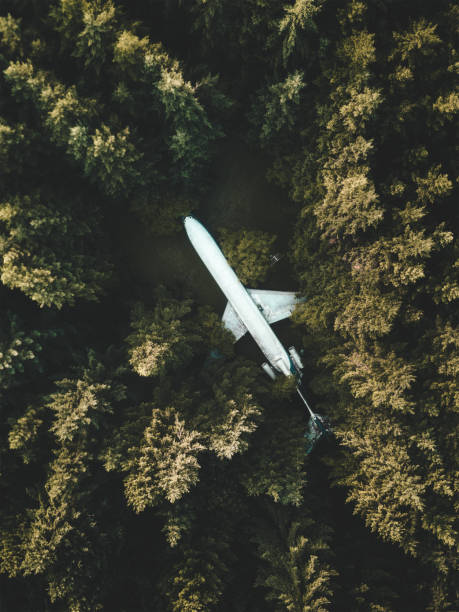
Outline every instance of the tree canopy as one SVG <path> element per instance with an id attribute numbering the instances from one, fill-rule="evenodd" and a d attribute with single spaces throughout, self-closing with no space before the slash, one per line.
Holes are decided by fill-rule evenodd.
<path id="1" fill-rule="evenodd" d="M 387 0 L 191 0 L 187 2 L 106 0 L 4 0 L 0 9 L 0 505 L 0 610 L 157 612 L 270 611 L 443 612 L 457 610 L 458 315 L 457 168 L 457 6 L 449 0 L 398 3 Z M 288 328 L 274 328 L 284 343 L 293 336 L 304 361 L 304 387 L 314 409 L 331 420 L 334 436 L 307 453 L 308 420 L 291 379 L 268 380 L 248 339 L 236 344 L 221 322 L 224 301 L 185 238 L 181 218 L 194 212 L 208 225 L 243 284 L 298 290 L 301 297 Z M 280 266 L 271 266 L 273 249 L 283 254 Z"/>

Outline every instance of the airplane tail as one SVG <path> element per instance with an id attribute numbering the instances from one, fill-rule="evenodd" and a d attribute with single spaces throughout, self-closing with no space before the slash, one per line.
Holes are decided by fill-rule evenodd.
<path id="1" fill-rule="evenodd" d="M 327 418 L 313 412 L 299 387 L 297 385 L 297 391 L 306 407 L 310 415 L 308 427 L 304 435 L 307 442 L 306 454 L 309 454 L 321 439 L 332 437 L 333 432 Z"/>

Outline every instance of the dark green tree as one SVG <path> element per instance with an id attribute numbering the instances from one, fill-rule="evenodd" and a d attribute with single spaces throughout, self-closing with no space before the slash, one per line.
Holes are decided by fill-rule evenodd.
<path id="1" fill-rule="evenodd" d="M 274 600 L 283 609 L 293 612 L 325 611 L 331 609 L 333 591 L 332 580 L 336 573 L 327 562 L 329 555 L 330 529 L 322 524 L 318 524 L 306 514 L 305 510 L 292 512 L 289 508 L 275 507 L 271 502 L 265 506 L 267 518 L 256 524 L 255 539 L 260 560 L 260 567 L 256 583 L 266 588 L 266 600 Z"/>
<path id="2" fill-rule="evenodd" d="M 77 299 L 96 300 L 102 291 L 110 273 L 108 265 L 99 262 L 96 253 L 89 255 L 80 246 L 84 240 L 94 242 L 90 225 L 85 221 L 75 218 L 69 208 L 66 213 L 60 212 L 57 206 L 47 202 L 45 197 L 37 193 L 30 196 L 17 196 L 0 204 L 0 253 L 2 257 L 1 280 L 7 287 L 20 289 L 28 297 L 42 306 L 53 306 L 60 308 L 67 303 L 74 304 Z"/>
<path id="3" fill-rule="evenodd" d="M 231 266 L 232 266 L 243 283 L 256 283 L 265 279 L 270 265 L 270 258 L 273 246 L 276 240 L 276 236 L 257 230 L 249 230 L 245 229 L 232 232 L 223 228 L 220 231 L 222 249 Z"/>

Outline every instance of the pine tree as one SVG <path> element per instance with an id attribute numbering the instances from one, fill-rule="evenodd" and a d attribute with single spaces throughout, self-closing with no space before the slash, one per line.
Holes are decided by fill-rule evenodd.
<path id="1" fill-rule="evenodd" d="M 279 32 L 285 36 L 283 43 L 282 54 L 284 66 L 286 64 L 290 56 L 294 51 L 303 30 L 315 31 L 317 27 L 313 18 L 321 9 L 322 0 L 296 0 L 292 5 L 286 5 L 284 8 L 285 14 L 279 24 Z"/>
<path id="2" fill-rule="evenodd" d="M 239 278 L 244 284 L 251 283 L 256 283 L 265 279 L 270 265 L 270 255 L 274 244 L 276 240 L 276 236 L 256 230 L 247 230 L 245 229 L 232 232 L 224 228 L 220 230 L 222 249 L 231 266 L 234 268 Z"/>
<path id="3" fill-rule="evenodd" d="M 295 513 L 285 508 L 277 508 L 270 504 L 266 504 L 267 519 L 256 526 L 255 536 L 260 562 L 257 584 L 266 588 L 266 598 L 277 602 L 283 609 L 295 612 L 325 611 L 330 609 L 332 592 L 331 582 L 336 572 L 332 570 L 327 562 L 330 532 L 325 526 L 316 524 L 303 510 Z"/>
<path id="4" fill-rule="evenodd" d="M 152 408 L 151 419 L 144 431 L 140 448 L 131 450 L 132 456 L 128 463 L 129 474 L 125 481 L 125 492 L 128 504 L 137 512 L 143 511 L 146 507 L 153 506 L 165 499 L 173 503 L 182 497 L 198 481 L 199 462 L 197 456 L 205 448 L 199 441 L 201 437 L 197 431 L 190 430 L 172 407 L 164 409 Z"/>
<path id="5" fill-rule="evenodd" d="M 25 576 L 45 574 L 51 602 L 63 600 L 68 608 L 75 611 L 100 609 L 101 598 L 108 585 L 106 572 L 110 557 L 120 535 L 119 517 L 111 516 L 108 499 L 104 497 L 103 487 L 97 486 L 97 463 L 98 449 L 107 422 L 104 415 L 113 413 L 115 407 L 124 400 L 126 392 L 124 385 L 119 380 L 120 370 L 111 371 L 90 353 L 87 367 L 81 370 L 79 378 L 58 380 L 57 391 L 49 396 L 47 406 L 55 415 L 50 430 L 57 442 L 43 487 L 38 489 L 37 503 L 16 525 L 10 536 L 12 543 L 3 540 L 8 571 L 13 575 L 19 572 Z M 12 447 L 17 446 L 17 434 L 11 437 Z M 33 416 L 30 410 L 26 418 Z"/>
<path id="6" fill-rule="evenodd" d="M 256 127 L 256 134 L 262 147 L 268 147 L 281 137 L 286 137 L 291 131 L 294 125 L 298 110 L 302 90 L 305 86 L 304 76 L 299 70 L 286 77 L 284 81 L 270 85 L 259 92 L 255 103 L 250 114 L 250 120 Z"/>
<path id="7" fill-rule="evenodd" d="M 282 145 L 272 152 L 278 156 L 274 176 L 290 187 L 292 197 L 303 205 L 294 254 L 306 301 L 298 307 L 294 318 L 316 334 L 317 363 L 329 368 L 330 380 L 314 383 L 326 399 L 334 396 L 334 427 L 344 452 L 333 464 L 336 482 L 346 487 L 349 500 L 370 529 L 423 561 L 439 587 L 433 600 L 453 602 L 451 549 L 457 536 L 453 530 L 452 473 L 446 465 L 451 449 L 451 387 L 432 363 L 446 373 L 441 353 L 432 343 L 442 327 L 451 340 L 456 320 L 449 306 L 456 295 L 456 252 L 452 206 L 454 171 L 450 163 L 451 144 L 438 119 L 438 86 L 449 82 L 452 13 L 439 11 L 407 23 L 397 12 L 391 16 L 393 34 L 378 40 L 366 24 L 376 27 L 379 11 L 353 1 L 337 15 L 342 34 L 322 62 L 321 75 L 316 81 L 316 104 L 303 124 L 299 118 L 306 104 L 300 104 L 296 128 L 296 152 Z M 448 389 L 443 396 L 432 397 L 433 389 Z M 381 65 L 385 56 L 388 68 L 378 72 L 374 67 Z M 454 352 L 454 339 L 447 350 Z"/>
<path id="8" fill-rule="evenodd" d="M 87 223 L 75 217 L 70 210 L 59 212 L 58 208 L 47 202 L 44 197 L 37 193 L 29 196 L 16 196 L 0 205 L 0 222 L 4 228 L 0 235 L 0 254 L 2 255 L 1 280 L 7 287 L 20 289 L 26 295 L 41 306 L 54 306 L 60 309 L 65 303 L 74 304 L 77 299 L 96 300 L 100 294 L 109 274 L 108 266 L 101 265 L 94 255 L 85 254 L 80 245 L 88 236 L 92 242 L 91 229 Z"/>
<path id="9" fill-rule="evenodd" d="M 193 332 L 193 325 L 185 319 L 191 308 L 190 302 L 177 300 L 168 298 L 164 293 L 158 292 L 158 299 L 153 312 L 148 312 L 142 304 L 137 304 L 134 308 L 132 314 L 132 324 L 133 332 L 127 337 L 127 342 L 130 346 L 130 362 L 136 373 L 142 376 L 152 376 L 164 374 L 170 368 L 176 368 L 189 360 L 193 353 L 193 343 L 200 339 L 199 335 Z"/>

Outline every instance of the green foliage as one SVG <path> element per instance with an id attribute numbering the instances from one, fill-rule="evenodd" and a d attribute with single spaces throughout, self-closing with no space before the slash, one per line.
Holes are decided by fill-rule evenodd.
<path id="1" fill-rule="evenodd" d="M 154 73 L 161 64 L 161 75 L 156 85 L 160 101 L 164 109 L 166 118 L 171 121 L 171 132 L 167 142 L 172 156 L 172 161 L 177 170 L 178 177 L 183 180 L 190 179 L 197 168 L 201 166 L 208 157 L 211 143 L 220 133 L 214 129 L 207 117 L 204 109 L 197 98 L 196 93 L 197 88 L 184 79 L 177 62 L 167 61 L 161 53 L 157 56 L 150 53 L 145 56 L 145 62 L 146 70 Z"/>
<path id="2" fill-rule="evenodd" d="M 58 145 L 66 144 L 71 126 L 93 115 L 94 111 L 93 101 L 87 100 L 81 100 L 78 96 L 75 86 L 67 88 L 61 83 L 53 79 L 44 71 L 36 68 L 30 60 L 11 62 L 4 74 L 7 81 L 10 85 L 12 94 L 19 99 L 32 101 L 41 112 L 45 126 L 49 129 L 52 138 Z"/>
<path id="3" fill-rule="evenodd" d="M 64 147 L 71 156 L 81 164 L 85 175 L 101 184 L 106 193 L 112 196 L 132 188 L 134 182 L 139 176 L 137 163 L 141 156 L 131 141 L 129 127 L 114 129 L 101 122 L 100 126 L 93 130 L 89 130 L 88 121 L 95 115 L 96 109 L 94 100 L 79 98 L 75 86 L 67 87 L 49 76 L 43 71 L 35 69 L 31 61 L 11 63 L 5 73 L 14 95 L 31 100 L 40 110 L 43 122 L 49 132 L 52 142 Z"/>
<path id="4" fill-rule="evenodd" d="M 57 381 L 57 391 L 49 396 L 47 406 L 55 415 L 50 428 L 58 443 L 48 467 L 47 476 L 36 505 L 28 511 L 26 520 L 17 526 L 15 547 L 16 563 L 14 573 L 20 572 L 25 576 L 33 574 L 45 574 L 51 601 L 63 600 L 71 611 L 100 609 L 100 597 L 105 587 L 95 579 L 109 559 L 111 549 L 118 536 L 117 527 L 104 531 L 100 527 L 108 517 L 102 520 L 108 503 L 98 498 L 100 493 L 92 480 L 91 467 L 97 457 L 97 449 L 106 426 L 103 415 L 112 414 L 116 405 L 125 398 L 125 387 L 119 381 L 120 370 L 110 371 L 90 352 L 87 367 L 79 369 L 79 378 Z M 10 434 L 10 445 L 16 449 L 21 448 L 36 431 L 42 420 L 37 418 L 38 410 L 32 408 L 18 421 Z M 78 550 L 78 560 L 73 554 Z"/>
<path id="5" fill-rule="evenodd" d="M 315 206 L 314 210 L 319 228 L 323 231 L 324 236 L 340 236 L 353 235 L 358 232 L 377 225 L 381 221 L 383 214 L 375 188 L 369 176 L 369 168 L 365 163 L 372 148 L 372 141 L 365 138 L 365 127 L 381 103 L 381 95 L 378 90 L 367 85 L 369 78 L 368 66 L 375 61 L 374 36 L 364 31 L 344 40 L 336 52 L 344 72 L 340 79 L 344 83 L 337 86 L 332 95 L 331 110 L 320 109 L 321 115 L 326 118 L 324 136 L 318 141 L 329 151 L 329 155 L 325 158 L 320 178 L 325 192 L 322 201 Z"/>
<path id="6" fill-rule="evenodd" d="M 60 212 L 50 203 L 44 203 L 44 198 L 38 194 L 30 196 L 16 196 L 0 205 L 0 253 L 2 257 L 1 280 L 8 287 L 17 288 L 41 306 L 54 306 L 60 309 L 65 303 L 74 304 L 77 299 L 96 300 L 102 291 L 102 287 L 108 276 L 108 270 L 98 263 L 95 256 L 84 253 L 80 246 L 81 242 L 92 235 L 90 225 L 74 217 L 70 212 Z"/>
<path id="7" fill-rule="evenodd" d="M 395 47 L 389 57 L 391 59 L 397 58 L 411 68 L 416 60 L 421 55 L 428 55 L 434 53 L 434 47 L 442 42 L 436 33 L 438 25 L 427 22 L 423 17 L 421 19 L 412 23 L 410 29 L 402 33 L 394 32 Z"/>
<path id="8" fill-rule="evenodd" d="M 103 124 L 90 135 L 86 127 L 77 125 L 69 129 L 68 149 L 75 159 L 82 162 L 85 175 L 96 181 L 100 181 L 108 195 L 114 196 L 130 189 L 140 175 L 136 167 L 136 162 L 141 158 L 141 154 L 136 151 L 135 146 L 130 140 L 130 132 L 128 127 L 114 133 L 107 125 Z"/>
<path id="9" fill-rule="evenodd" d="M 161 138 L 156 138 L 155 148 L 166 158 L 166 164 L 162 164 L 171 184 L 189 183 L 201 170 L 209 158 L 211 144 L 222 132 L 210 122 L 205 108 L 199 100 L 199 83 L 193 85 L 184 79 L 179 63 L 168 56 L 159 45 L 150 44 L 148 38 L 139 39 L 133 32 L 125 30 L 120 32 L 114 45 L 113 61 L 127 77 L 139 80 L 148 91 L 148 104 L 145 108 L 144 92 L 138 94 L 140 107 L 126 91 L 127 83 L 118 81 L 114 97 L 118 101 L 134 110 L 134 126 L 124 125 L 121 118 L 111 114 L 109 123 L 100 117 L 103 107 L 95 99 L 80 96 L 75 85 L 67 87 L 51 74 L 35 67 L 30 60 L 11 62 L 4 74 L 13 94 L 18 99 L 31 101 L 37 108 L 53 143 L 65 149 L 69 155 L 81 165 L 84 175 L 97 184 L 110 196 L 118 196 L 151 188 L 161 182 L 157 172 L 152 171 L 152 162 L 160 162 L 157 152 L 151 157 L 151 146 L 146 148 L 137 136 L 138 117 L 148 112 L 148 122 L 153 125 Z M 97 73 L 105 59 L 105 36 L 113 29 L 114 9 L 110 2 L 102 6 L 84 3 L 82 17 L 84 28 L 79 34 L 75 54 L 84 58 L 85 67 L 95 64 Z M 216 87 L 216 79 L 205 77 L 202 84 L 205 96 L 221 105 L 221 96 L 211 94 Z M 54 16 L 66 23 L 70 18 L 67 11 L 79 13 L 79 8 L 62 5 Z M 167 172 L 167 165 L 171 165 L 171 171 Z"/>
<path id="10" fill-rule="evenodd" d="M 130 415 L 129 419 L 136 419 L 137 425 L 126 423 L 123 435 L 126 441 L 118 440 L 120 456 L 127 454 L 130 458 L 119 461 L 110 452 L 106 457 L 108 464 L 127 473 L 125 480 L 125 493 L 128 503 L 137 513 L 162 503 L 166 499 L 171 503 L 176 503 L 197 483 L 200 466 L 198 455 L 205 450 L 211 451 L 221 459 L 228 459 L 247 450 L 249 435 L 257 428 L 257 420 L 261 411 L 250 390 L 254 380 L 253 368 L 223 359 L 213 362 L 203 358 L 212 347 L 228 357 L 232 355 L 232 340 L 215 314 L 203 309 L 192 318 L 192 301 L 178 301 L 167 296 L 164 291 L 158 291 L 154 311 L 147 311 L 144 305 L 139 303 L 133 308 L 132 319 L 133 333 L 127 338 L 131 364 L 135 372 L 141 376 L 160 377 L 155 392 L 156 403 L 142 405 L 136 415 Z M 188 379 L 184 375 L 192 357 L 199 359 L 196 369 L 197 378 Z M 175 382 L 171 388 L 172 375 Z"/>
<path id="11" fill-rule="evenodd" d="M 306 418 L 291 407 L 285 399 L 276 402 L 272 409 L 265 414 L 264 421 L 254 436 L 249 450 L 242 463 L 241 483 L 249 496 L 260 496 L 267 495 L 279 504 L 299 506 L 304 502 L 303 495 L 303 490 L 306 480 L 306 471 L 305 460 L 306 446 L 304 436 L 306 425 Z M 282 412 L 278 413 L 280 405 Z"/>
<path id="12" fill-rule="evenodd" d="M 438 325 L 454 330 L 453 313 L 446 305 L 455 293 L 455 273 L 445 269 L 455 261 L 454 230 L 451 214 L 454 171 L 447 160 L 452 151 L 449 140 L 433 116 L 438 112 L 436 86 L 447 81 L 446 58 L 439 50 L 449 34 L 441 14 L 436 25 L 421 17 L 380 45 L 379 53 L 393 63 L 391 74 L 377 72 L 382 63 L 373 35 L 367 30 L 365 12 L 354 1 L 340 16 L 342 32 L 331 60 L 323 62 L 323 75 L 318 82 L 318 102 L 298 145 L 297 153 L 286 158 L 293 169 L 284 181 L 291 186 L 293 197 L 303 203 L 303 221 L 299 224 L 294 255 L 307 300 L 297 309 L 296 320 L 317 334 L 316 349 L 320 365 L 327 367 L 333 381 L 316 383 L 325 398 L 336 393 L 335 429 L 344 453 L 332 463 L 336 483 L 346 487 L 348 500 L 369 529 L 427 563 L 444 585 L 441 596 L 446 601 L 451 595 L 452 547 L 457 535 L 453 530 L 452 473 L 445 465 L 455 451 L 450 447 L 452 419 L 449 413 L 451 386 L 432 371 L 442 351 L 432 348 L 433 337 L 438 342 Z M 433 286 L 442 286 L 445 308 L 436 309 L 441 299 Z M 423 121 L 429 128 L 413 138 L 413 130 Z M 317 151 L 311 154 L 303 138 L 314 140 Z M 423 70 L 433 74 L 436 85 L 424 80 Z M 425 381 L 435 377 L 434 389 Z M 445 396 L 435 395 L 443 387 Z M 443 321 L 435 322 L 433 312 Z"/>
<path id="13" fill-rule="evenodd" d="M 249 434 L 256 430 L 261 410 L 251 391 L 255 377 L 252 365 L 236 362 L 223 363 L 218 366 L 210 367 L 203 373 L 202 382 L 208 387 L 208 391 L 202 400 L 199 409 L 192 419 L 195 426 L 206 432 L 205 440 L 209 450 L 213 451 L 220 459 L 231 459 L 234 455 L 243 453 L 247 450 Z"/>
<path id="14" fill-rule="evenodd" d="M 23 416 L 18 419 L 12 426 L 8 438 L 9 444 L 9 448 L 20 453 L 24 462 L 29 463 L 35 458 L 33 450 L 31 448 L 37 437 L 38 432 L 44 421 L 39 417 L 42 411 L 33 407 L 28 407 Z"/>
<path id="15" fill-rule="evenodd" d="M 200 466 L 196 456 L 205 448 L 199 441 L 200 435 L 197 431 L 189 430 L 171 406 L 165 409 L 153 408 L 150 421 L 144 432 L 140 447 L 134 451 L 133 456 L 129 463 L 130 472 L 125 482 L 125 491 L 127 502 L 137 512 L 143 511 L 146 507 L 155 505 L 164 497 L 172 504 L 182 497 L 198 481 L 198 471 Z"/>
<path id="16" fill-rule="evenodd" d="M 320 11 L 323 0 L 295 0 L 293 5 L 284 7 L 285 14 L 279 24 L 279 32 L 284 35 L 283 50 L 283 61 L 285 66 L 289 57 L 294 50 L 298 37 L 302 30 L 309 29 L 315 30 L 316 26 L 313 17 Z"/>
<path id="17" fill-rule="evenodd" d="M 140 64 L 149 46 L 149 41 L 147 37 L 141 39 L 131 31 L 127 30 L 123 30 L 118 37 L 114 49 L 114 62 L 119 65 L 122 70 L 126 72 L 132 71 L 134 76 L 136 73 L 136 65 Z"/>
<path id="18" fill-rule="evenodd" d="M 107 34 L 113 30 L 115 18 L 115 8 L 112 1 L 93 4 L 85 2 L 82 18 L 84 29 L 79 33 L 74 55 L 77 57 L 83 57 L 85 68 L 96 63 L 96 71 L 100 73 L 100 68 L 105 59 L 106 53 L 106 49 L 109 45 L 111 41 Z"/>
<path id="19" fill-rule="evenodd" d="M 190 548 L 184 548 L 182 552 L 184 560 L 175 567 L 174 575 L 170 580 L 167 595 L 170 602 L 170 609 L 174 612 L 203 612 L 207 610 L 214 610 L 220 600 L 222 592 L 222 581 L 219 575 L 225 568 L 222 562 L 219 543 L 210 537 L 201 543 L 199 552 Z"/>
<path id="20" fill-rule="evenodd" d="M 129 346 L 130 363 L 135 372 L 141 376 L 154 376 L 164 374 L 169 368 L 176 368 L 189 360 L 193 353 L 192 345 L 199 337 L 194 333 L 190 324 L 184 319 L 191 309 L 190 302 L 171 299 L 160 295 L 153 312 L 148 312 L 142 304 L 137 304 L 132 310 L 132 325 L 133 331 L 126 340 Z"/>
<path id="21" fill-rule="evenodd" d="M 327 2 L 320 0 L 206 0 L 139 3 L 79 0 L 5 0 L 0 21 L 0 269 L 2 312 L 0 328 L 0 560 L 2 609 L 91 611 L 324 610 L 435 612 L 457 609 L 457 389 L 459 341 L 456 301 L 459 296 L 454 125 L 457 112 L 457 6 L 447 0 L 435 3 Z M 231 141 L 248 142 L 255 163 L 241 173 L 253 191 L 270 159 L 268 177 L 282 187 L 279 206 L 262 221 L 288 243 L 292 285 L 306 297 L 294 314 L 296 345 L 303 335 L 306 389 L 312 405 L 331 420 L 336 437 L 305 455 L 306 418 L 292 379 L 264 380 L 256 359 L 245 360 L 246 344 L 235 345 L 218 312 L 197 305 L 210 300 L 185 260 L 181 271 L 150 270 L 160 262 L 144 256 L 140 266 L 151 274 L 143 286 L 130 252 L 153 240 L 152 253 L 178 248 L 165 237 L 183 227 L 179 219 L 203 203 L 203 219 L 232 226 L 233 206 L 221 211 L 220 182 L 238 182 L 240 162 L 225 154 L 223 126 Z M 222 232 L 222 248 L 244 283 L 265 281 L 275 235 L 241 229 Z M 169 290 L 154 286 L 161 272 Z M 257 219 L 257 202 L 246 218 Z M 149 232 L 137 240 L 139 224 Z M 196 303 L 184 297 L 191 287 Z"/>
<path id="22" fill-rule="evenodd" d="M 25 142 L 24 125 L 20 124 L 11 127 L 7 122 L 0 118 L 0 166 L 4 175 L 14 172 L 18 167 L 18 162 L 22 152 L 22 147 L 20 146 Z"/>
<path id="23" fill-rule="evenodd" d="M 324 612 L 330 609 L 332 590 L 331 580 L 335 574 L 326 561 L 329 548 L 330 533 L 324 525 L 318 525 L 306 515 L 295 515 L 287 510 L 281 510 L 269 505 L 267 509 L 270 522 L 264 521 L 256 527 L 255 538 L 261 563 L 256 583 L 267 588 L 266 599 L 276 601 L 283 609 L 293 612 L 310 612 L 314 610 Z"/>
<path id="24" fill-rule="evenodd" d="M 0 48 L 2 51 L 7 50 L 8 55 L 12 55 L 21 49 L 21 19 L 16 19 L 9 13 L 5 16 L 0 16 Z"/>
<path id="25" fill-rule="evenodd" d="M 277 237 L 268 233 L 257 230 L 249 230 L 245 229 L 233 232 L 223 228 L 220 231 L 221 246 L 224 253 L 230 264 L 235 270 L 239 278 L 244 284 L 251 283 L 255 283 L 265 280 L 267 274 L 270 266 L 270 257 L 272 249 Z"/>
<path id="26" fill-rule="evenodd" d="M 50 335 L 57 332 L 42 332 L 38 330 L 25 331 L 21 322 L 18 316 L 11 313 L 3 313 L 4 324 L 5 326 L 0 341 L 0 387 L 3 391 L 16 384 L 28 369 L 32 370 L 37 368 L 40 372 L 40 366 L 39 353 L 43 350 L 42 342 Z M 6 320 L 8 323 L 8 328 L 5 324 Z"/>
<path id="27" fill-rule="evenodd" d="M 89 425 L 94 425 L 102 418 L 104 414 L 113 412 L 112 403 L 114 396 L 117 401 L 124 398 L 125 393 L 122 386 L 111 383 L 90 382 L 86 375 L 83 379 L 77 380 L 63 379 L 56 383 L 59 391 L 51 395 L 48 407 L 56 413 L 55 419 L 50 429 L 61 443 L 74 441 Z"/>
<path id="28" fill-rule="evenodd" d="M 250 116 L 251 122 L 255 124 L 257 128 L 257 135 L 263 148 L 269 146 L 272 141 L 282 133 L 287 133 L 291 131 L 295 122 L 297 112 L 300 99 L 300 94 L 305 85 L 303 81 L 303 74 L 299 71 L 288 75 L 284 81 L 270 85 L 265 90 L 261 90 L 258 94 L 257 99 Z"/>
<path id="29" fill-rule="evenodd" d="M 31 61 L 11 63 L 5 73 L 14 95 L 33 102 L 40 111 L 43 123 L 48 131 L 52 142 L 59 146 L 64 147 L 71 157 L 80 162 L 85 175 L 102 186 L 107 194 L 113 196 L 132 188 L 139 175 L 137 163 L 142 156 L 131 141 L 129 127 L 114 129 L 102 123 L 92 131 L 87 124 L 94 117 L 96 110 L 94 100 L 79 98 L 75 86 L 67 87 L 53 79 L 43 71 L 35 69 Z"/>
<path id="30" fill-rule="evenodd" d="M 183 227 L 182 218 L 190 213 L 193 207 L 192 201 L 188 198 L 167 190 L 153 194 L 143 194 L 132 202 L 132 209 L 141 221 L 143 226 L 154 236 L 160 236 L 167 235 L 181 231 Z"/>

